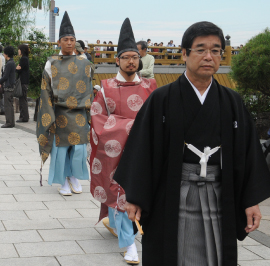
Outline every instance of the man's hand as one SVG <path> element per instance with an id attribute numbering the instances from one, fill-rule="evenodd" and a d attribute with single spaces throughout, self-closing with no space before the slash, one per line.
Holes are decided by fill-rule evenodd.
<path id="1" fill-rule="evenodd" d="M 18 70 L 22 69 L 21 68 L 21 66 L 19 65 L 15 68 Z"/>
<path id="2" fill-rule="evenodd" d="M 135 221 L 135 217 L 139 222 L 141 216 L 141 212 L 143 210 L 138 206 L 137 205 L 126 202 L 125 207 L 126 212 L 127 210 L 128 217 L 130 220 L 134 222 Z"/>
<path id="3" fill-rule="evenodd" d="M 249 233 L 253 231 L 259 227 L 262 216 L 258 205 L 257 205 L 250 207 L 245 210 L 247 218 L 247 225 L 245 229 L 246 233 Z"/>

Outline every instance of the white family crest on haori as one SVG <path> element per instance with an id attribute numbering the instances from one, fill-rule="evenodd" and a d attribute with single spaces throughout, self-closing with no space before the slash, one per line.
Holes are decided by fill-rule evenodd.
<path id="1" fill-rule="evenodd" d="M 139 95 L 135 94 L 133 94 L 129 96 L 127 100 L 127 104 L 129 108 L 133 111 L 139 111 L 143 104 L 143 100 L 142 99 Z"/>
<path id="2" fill-rule="evenodd" d="M 100 186 L 97 186 L 94 191 L 94 198 L 99 201 L 99 202 L 104 203 L 107 201 L 107 196 L 106 192 L 104 188 Z"/>
<path id="3" fill-rule="evenodd" d="M 117 168 L 115 168 L 111 173 L 109 177 L 112 184 L 118 184 L 113 178 Z"/>
<path id="4" fill-rule="evenodd" d="M 120 155 L 122 148 L 121 149 L 121 144 L 116 140 L 110 140 L 106 142 L 104 148 L 105 152 L 107 155 L 108 156 L 112 158 L 117 157 L 119 155 Z"/>
<path id="5" fill-rule="evenodd" d="M 128 136 L 130 132 L 134 122 L 134 120 L 133 120 L 129 122 L 128 122 L 126 126 L 126 130 Z"/>
<path id="6" fill-rule="evenodd" d="M 91 106 L 91 115 L 93 116 L 99 114 L 103 113 L 102 112 L 102 106 L 97 102 L 93 102 Z"/>
<path id="7" fill-rule="evenodd" d="M 116 105 L 115 101 L 111 98 L 106 98 L 106 102 L 110 113 L 113 113 L 115 111 Z"/>
<path id="8" fill-rule="evenodd" d="M 99 174 L 102 170 L 102 165 L 99 159 L 95 158 L 94 159 L 92 165 L 92 173 L 95 174 Z"/>
<path id="9" fill-rule="evenodd" d="M 209 159 L 210 156 L 219 150 L 220 147 L 216 147 L 212 149 L 210 147 L 206 147 L 204 148 L 204 152 L 202 152 L 196 148 L 196 147 L 191 144 L 186 144 L 188 148 L 201 158 L 200 162 L 199 162 L 201 165 L 201 169 L 200 176 L 202 177 L 206 177 L 207 173 L 207 163 Z"/>
<path id="10" fill-rule="evenodd" d="M 108 129 L 107 130 L 112 128 L 116 125 L 116 121 L 115 117 L 111 115 L 110 117 L 109 115 L 109 117 L 104 125 L 104 129 Z"/>
<path id="11" fill-rule="evenodd" d="M 95 145 L 99 144 L 98 143 L 98 138 L 93 128 L 92 129 L 92 138 Z"/>
<path id="12" fill-rule="evenodd" d="M 125 211 L 125 206 L 124 208 L 126 201 L 126 195 L 124 194 L 122 195 L 118 198 L 118 206 L 121 210 Z"/>

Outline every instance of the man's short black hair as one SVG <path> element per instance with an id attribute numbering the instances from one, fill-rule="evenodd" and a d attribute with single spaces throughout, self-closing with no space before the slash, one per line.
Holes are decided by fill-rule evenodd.
<path id="1" fill-rule="evenodd" d="M 0 52 L 1 54 L 3 50 L 3 46 L 1 45 L 0 45 Z"/>
<path id="2" fill-rule="evenodd" d="M 4 49 L 4 54 L 6 54 L 9 58 L 13 58 L 14 54 L 14 50 L 13 46 L 6 46 Z"/>
<path id="3" fill-rule="evenodd" d="M 140 41 L 135 44 L 140 45 L 141 45 L 141 49 L 143 50 L 148 48 L 147 42 L 143 41 Z"/>
<path id="4" fill-rule="evenodd" d="M 147 42 L 151 41 L 151 39 L 147 39 Z"/>
<path id="5" fill-rule="evenodd" d="M 196 37 L 203 36 L 215 35 L 219 37 L 221 42 L 222 49 L 224 50 L 225 48 L 225 39 L 223 33 L 223 32 L 219 27 L 214 24 L 210 22 L 204 21 L 200 22 L 198 22 L 190 26 L 185 32 L 183 36 L 182 41 L 181 47 L 187 49 L 192 47 L 193 42 Z M 187 56 L 189 56 L 190 50 L 187 50 Z"/>
<path id="6" fill-rule="evenodd" d="M 76 42 L 80 43 L 82 49 L 84 50 L 85 49 L 85 45 L 83 41 L 81 40 L 77 40 Z"/>

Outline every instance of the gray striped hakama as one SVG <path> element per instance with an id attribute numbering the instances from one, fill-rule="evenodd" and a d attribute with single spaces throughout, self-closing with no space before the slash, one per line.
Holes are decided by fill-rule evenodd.
<path id="1" fill-rule="evenodd" d="M 220 166 L 207 165 L 207 178 L 200 177 L 200 172 L 201 166 L 198 164 L 191 164 L 183 163 L 182 178 L 180 192 L 180 205 L 179 209 L 178 236 L 178 266 L 222 266 L 222 250 L 221 227 L 221 219 L 222 215 L 221 202 L 221 175 Z"/>

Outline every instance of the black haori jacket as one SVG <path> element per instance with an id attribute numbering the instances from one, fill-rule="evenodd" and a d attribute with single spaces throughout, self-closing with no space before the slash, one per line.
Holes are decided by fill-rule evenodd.
<path id="1" fill-rule="evenodd" d="M 151 94 L 137 115 L 114 178 L 125 190 L 128 202 L 139 205 L 142 209 L 141 221 L 145 234 L 142 239 L 143 251 L 143 266 L 177 266 L 177 248 L 178 230 L 178 221 L 181 177 L 183 156 L 184 137 L 183 106 L 180 91 L 182 86 L 190 86 L 183 74 L 179 79 L 172 83 L 158 89 Z M 247 224 L 245 209 L 261 202 L 270 196 L 270 176 L 255 129 L 252 119 L 244 106 L 240 96 L 231 89 L 219 85 L 217 81 L 213 80 L 212 86 L 218 89 L 220 105 L 221 124 L 222 160 L 222 192 L 223 220 L 222 226 L 223 266 L 237 266 L 237 243 L 236 239 L 243 240 L 247 235 L 244 229 Z"/>

